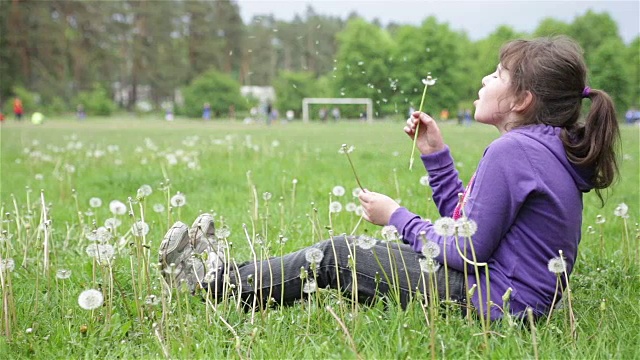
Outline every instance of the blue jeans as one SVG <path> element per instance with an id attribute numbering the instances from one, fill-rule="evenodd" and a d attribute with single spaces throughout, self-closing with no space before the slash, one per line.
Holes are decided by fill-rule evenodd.
<path id="1" fill-rule="evenodd" d="M 445 270 L 442 265 L 432 274 L 422 272 L 419 260 L 424 257 L 415 251 L 408 245 L 391 242 L 378 241 L 369 249 L 359 247 L 353 236 L 337 236 L 330 240 L 326 240 L 295 252 L 261 261 L 249 261 L 237 266 L 227 265 L 229 273 L 226 277 L 223 269 L 212 283 L 204 285 L 212 290 L 217 287 L 217 294 L 223 294 L 222 282 L 224 278 L 235 294 L 240 296 L 246 307 L 256 305 L 263 308 L 271 304 L 290 304 L 309 295 L 315 287 L 311 283 L 315 282 L 316 288 L 332 288 L 351 295 L 356 290 L 358 302 L 369 303 L 380 297 L 397 298 L 403 309 L 419 290 L 421 294 L 429 294 L 431 289 L 437 289 L 437 296 L 441 299 L 445 299 Z M 450 299 L 462 303 L 466 298 L 464 273 L 448 268 Z M 317 258 L 322 257 L 319 262 L 312 264 L 307 259 L 308 251 L 315 251 Z"/>

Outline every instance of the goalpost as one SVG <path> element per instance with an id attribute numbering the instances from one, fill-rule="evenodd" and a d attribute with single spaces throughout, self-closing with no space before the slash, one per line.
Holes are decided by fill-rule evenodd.
<path id="1" fill-rule="evenodd" d="M 373 115 L 372 117 L 373 110 L 373 101 L 369 98 L 304 98 L 302 102 L 302 118 L 303 122 L 309 122 L 309 104 L 323 104 L 327 105 L 342 104 L 357 104 L 366 105 L 366 116 L 367 122 L 373 122 Z"/>

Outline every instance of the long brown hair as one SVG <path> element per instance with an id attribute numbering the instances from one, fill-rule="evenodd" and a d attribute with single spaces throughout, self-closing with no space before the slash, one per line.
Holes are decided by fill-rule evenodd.
<path id="1" fill-rule="evenodd" d="M 511 125 L 516 127 L 533 124 L 545 124 L 562 128 L 561 136 L 568 159 L 574 164 L 594 169 L 592 182 L 598 196 L 603 201 L 600 190 L 608 187 L 616 180 L 618 173 L 616 150 L 620 135 L 614 105 L 608 94 L 602 90 L 588 89 L 586 84 L 587 70 L 580 46 L 568 37 L 562 36 L 550 38 L 540 38 L 532 40 L 515 40 L 504 45 L 500 52 L 500 64 L 509 71 L 511 80 L 511 91 L 516 100 L 522 100 L 529 92 L 533 97 L 532 103 L 521 115 L 520 119 Z M 583 98 L 589 98 L 592 102 L 589 112 L 584 120 L 580 118 Z"/>

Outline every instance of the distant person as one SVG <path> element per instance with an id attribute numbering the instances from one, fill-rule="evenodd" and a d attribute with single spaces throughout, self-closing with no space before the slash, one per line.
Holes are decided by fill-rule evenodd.
<path id="1" fill-rule="evenodd" d="M 76 110 L 76 116 L 78 120 L 84 120 L 86 117 L 86 113 L 82 104 L 78 104 Z"/>
<path id="2" fill-rule="evenodd" d="M 295 116 L 295 114 L 293 110 L 287 110 L 286 113 L 286 120 L 289 121 L 293 121 Z"/>
<path id="3" fill-rule="evenodd" d="M 236 118 L 236 111 L 234 103 L 229 106 L 229 117 L 231 120 L 235 120 Z"/>
<path id="4" fill-rule="evenodd" d="M 13 107 L 14 114 L 17 121 L 21 121 L 23 116 L 24 110 L 22 102 L 20 98 L 16 97 L 14 100 Z"/>
<path id="5" fill-rule="evenodd" d="M 638 109 L 630 108 L 625 114 L 625 119 L 627 124 L 632 124 L 639 120 L 640 120 L 640 111 L 636 110 Z"/>
<path id="6" fill-rule="evenodd" d="M 4 114 L 1 112 L 0 113 L 0 123 L 4 122 L 5 118 Z"/>
<path id="7" fill-rule="evenodd" d="M 206 102 L 205 104 L 204 102 L 203 108 L 202 119 L 206 121 L 211 120 L 212 115 L 212 111 L 210 103 Z"/>
<path id="8" fill-rule="evenodd" d="M 273 105 L 270 103 L 272 102 L 268 102 L 265 109 L 266 120 L 266 124 L 270 126 L 273 119 L 272 110 L 273 112 Z"/>
<path id="9" fill-rule="evenodd" d="M 335 121 L 337 121 L 339 120 L 341 115 L 340 111 L 338 107 L 334 107 L 332 110 L 332 116 Z"/>
<path id="10" fill-rule="evenodd" d="M 441 120 L 448 120 L 449 114 L 448 108 L 447 110 L 446 108 L 441 110 L 440 117 Z"/>
<path id="11" fill-rule="evenodd" d="M 462 125 L 463 124 L 464 116 L 464 111 L 461 109 L 459 109 L 457 113 L 457 121 L 458 125 Z"/>
<path id="12" fill-rule="evenodd" d="M 324 107 L 322 107 L 319 111 L 319 117 L 322 122 L 326 122 L 328 116 L 328 112 L 326 108 Z"/>
<path id="13" fill-rule="evenodd" d="M 587 69 L 579 45 L 570 39 L 562 38 L 511 41 L 501 47 L 497 69 L 483 78 L 475 105 L 475 120 L 494 127 L 500 135 L 485 150 L 475 172 L 465 189 L 459 176 L 449 147 L 437 122 L 423 112 L 415 112 L 407 121 L 403 131 L 416 142 L 425 168 L 431 178 L 432 196 L 441 216 L 447 217 L 446 226 L 439 226 L 399 205 L 394 199 L 368 189 L 358 195 L 364 219 L 376 225 L 394 225 L 403 243 L 379 242 L 369 236 L 337 236 L 283 256 L 244 262 L 238 265 L 225 255 L 226 244 L 215 237 L 214 216 L 201 214 L 191 226 L 177 221 L 166 234 L 159 247 L 160 272 L 169 286 L 208 290 L 215 302 L 226 296 L 236 296 L 245 307 L 262 309 L 270 304 L 293 304 L 320 289 L 329 288 L 348 293 L 357 293 L 357 300 L 367 303 L 395 295 L 404 308 L 418 292 L 427 300 L 433 297 L 461 302 L 460 313 L 499 319 L 509 312 L 519 319 L 525 318 L 529 310 L 538 318 L 548 315 L 558 299 L 554 294 L 573 270 L 582 233 L 583 193 L 595 189 L 599 197 L 618 177 L 616 146 L 619 134 L 614 105 L 607 93 L 587 86 Z M 589 301 L 602 294 L 585 289 L 585 299 Z M 592 100 L 588 115 L 581 117 L 582 104 Z M 503 301 L 503 295 L 512 290 L 510 298 Z M 469 259 L 476 261 L 475 270 Z"/>
<path id="14" fill-rule="evenodd" d="M 471 110 L 469 109 L 465 109 L 464 114 L 464 123 L 466 126 L 470 126 L 472 121 L 472 117 Z"/>

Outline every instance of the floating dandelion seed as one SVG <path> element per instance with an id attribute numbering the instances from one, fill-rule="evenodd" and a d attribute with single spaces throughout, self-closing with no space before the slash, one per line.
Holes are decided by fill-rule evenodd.
<path id="1" fill-rule="evenodd" d="M 317 264 L 321 262 L 324 256 L 323 252 L 319 249 L 315 248 L 309 248 L 305 253 L 305 257 L 306 261 L 313 264 Z"/>
<path id="2" fill-rule="evenodd" d="M 93 310 L 99 307 L 103 304 L 104 298 L 102 293 L 98 290 L 92 289 L 83 291 L 78 298 L 78 303 L 80 307 L 86 310 Z"/>
<path id="3" fill-rule="evenodd" d="M 562 258 L 558 256 L 559 257 L 554 257 L 550 259 L 547 265 L 549 271 L 553 273 L 558 274 L 563 273 L 566 269 L 565 263 L 563 259 Z"/>
<path id="4" fill-rule="evenodd" d="M 0 261 L 0 271 L 5 272 L 13 272 L 15 268 L 15 261 L 11 258 L 5 258 L 7 259 L 2 259 L 2 261 Z"/>
<path id="5" fill-rule="evenodd" d="M 59 279 L 66 280 L 64 279 L 69 279 L 71 275 L 71 270 L 63 269 L 58 269 L 56 273 L 56 277 Z"/>
<path id="6" fill-rule="evenodd" d="M 440 248 L 436 243 L 431 241 L 427 241 L 423 246 L 422 251 L 421 251 L 424 256 L 428 258 L 433 258 L 437 257 L 440 253 Z"/>
<path id="7" fill-rule="evenodd" d="M 148 233 L 150 229 L 148 224 L 143 221 L 139 221 L 135 222 L 132 226 L 131 230 L 134 236 L 141 237 L 146 236 Z"/>
<path id="8" fill-rule="evenodd" d="M 434 225 L 434 229 L 437 234 L 441 236 L 453 236 L 456 230 L 455 221 L 450 217 L 444 217 L 435 221 Z"/>
<path id="9" fill-rule="evenodd" d="M 352 202 L 349 202 L 345 204 L 345 210 L 348 212 L 354 212 L 356 210 L 357 206 L 356 204 Z"/>
<path id="10" fill-rule="evenodd" d="M 263 194 L 263 198 L 265 201 L 269 201 L 272 197 L 272 194 L 269 192 L 264 192 Z"/>
<path id="11" fill-rule="evenodd" d="M 157 203 L 153 205 L 153 210 L 154 212 L 159 213 L 164 212 L 165 208 L 163 204 Z"/>
<path id="12" fill-rule="evenodd" d="M 304 293 L 309 294 L 314 293 L 317 289 L 317 284 L 315 280 L 313 279 L 308 279 L 303 286 L 303 289 L 302 289 Z"/>
<path id="13" fill-rule="evenodd" d="M 127 212 L 127 208 L 125 204 L 122 202 L 118 200 L 114 200 L 110 202 L 109 207 L 110 211 L 115 215 L 123 215 Z"/>
<path id="14" fill-rule="evenodd" d="M 621 203 L 615 208 L 614 213 L 614 215 L 619 217 L 626 218 L 628 217 L 628 207 L 625 203 Z"/>
<path id="15" fill-rule="evenodd" d="M 329 208 L 330 213 L 338 213 L 342 211 L 342 205 L 341 203 L 337 201 L 334 201 L 330 203 Z"/>
<path id="16" fill-rule="evenodd" d="M 475 234 L 477 230 L 477 226 L 476 222 L 468 218 L 462 217 L 455 221 L 455 228 L 459 236 L 464 237 L 470 237 Z"/>
<path id="17" fill-rule="evenodd" d="M 89 203 L 90 207 L 94 208 L 98 208 L 98 207 L 102 206 L 102 201 L 100 198 L 96 197 L 92 197 L 91 199 L 90 197 Z"/>
<path id="18" fill-rule="evenodd" d="M 420 178 L 419 183 L 424 186 L 429 186 L 429 176 L 425 175 Z"/>
<path id="19" fill-rule="evenodd" d="M 338 186 L 334 186 L 332 190 L 333 195 L 340 197 L 344 195 L 345 193 L 345 189 L 343 186 L 337 185 Z"/>
<path id="20" fill-rule="evenodd" d="M 375 238 L 369 236 L 363 235 L 359 235 L 355 240 L 355 244 L 362 249 L 367 250 L 372 248 L 376 245 L 377 241 Z"/>
<path id="21" fill-rule="evenodd" d="M 433 273 L 437 271 L 440 267 L 440 264 L 431 258 L 420 258 L 419 261 L 420 266 L 421 270 L 422 271 L 426 273 Z"/>
<path id="22" fill-rule="evenodd" d="M 398 240 L 398 232 L 395 226 L 391 225 L 386 225 L 388 226 L 384 226 L 381 230 L 381 234 L 383 238 L 384 239 L 388 241 Z"/>
<path id="23" fill-rule="evenodd" d="M 171 206 L 176 207 L 181 207 L 185 205 L 186 203 L 186 198 L 183 194 L 178 192 L 177 194 L 173 196 L 170 200 Z"/>

